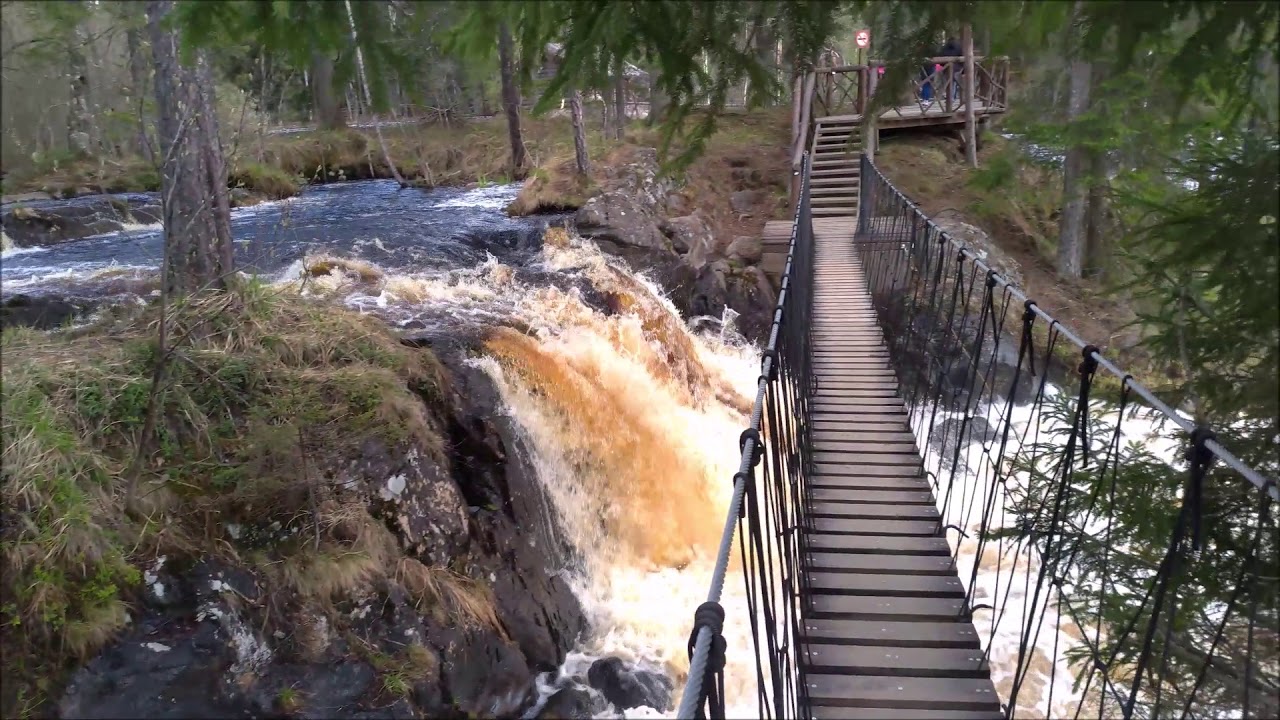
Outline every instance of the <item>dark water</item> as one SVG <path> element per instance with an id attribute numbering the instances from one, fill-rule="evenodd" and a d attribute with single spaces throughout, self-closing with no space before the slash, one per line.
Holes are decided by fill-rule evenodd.
<path id="1" fill-rule="evenodd" d="M 290 266 L 310 254 L 325 253 L 368 260 L 389 271 L 428 271 L 474 266 L 491 254 L 502 261 L 518 265 L 539 250 L 543 230 L 556 218 L 508 218 L 504 209 L 518 191 L 516 184 L 473 189 L 400 189 L 395 182 L 378 180 L 314 186 L 293 199 L 233 210 L 232 223 L 238 269 L 248 273 L 272 278 L 288 271 Z M 0 258 L 0 295 L 72 294 L 89 296 L 107 294 L 127 280 L 151 276 L 162 263 L 163 240 L 158 226 L 146 226 L 46 247 L 6 251 Z M 72 201 L 47 201 L 38 205 L 55 207 Z"/>

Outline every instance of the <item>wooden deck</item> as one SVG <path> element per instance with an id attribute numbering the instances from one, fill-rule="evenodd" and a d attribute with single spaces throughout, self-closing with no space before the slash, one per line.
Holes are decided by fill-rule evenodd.
<path id="1" fill-rule="evenodd" d="M 877 121 L 877 127 L 882 130 L 886 129 L 956 124 L 963 125 L 965 121 L 965 112 L 962 104 L 949 110 L 940 102 L 935 101 L 921 106 L 920 102 L 890 108 L 882 112 Z M 1002 105 L 997 105 L 978 100 L 974 104 L 975 117 L 980 120 L 990 116 L 1004 113 L 1007 109 Z M 833 122 L 846 121 L 862 123 L 863 115 L 859 114 L 835 115 L 817 118 L 818 122 Z"/>
<path id="2" fill-rule="evenodd" d="M 964 591 L 952 563 L 931 489 L 922 474 L 922 462 L 897 389 L 897 383 L 853 247 L 854 217 L 815 219 L 815 303 L 812 331 L 817 389 L 812 397 L 814 456 L 810 511 L 817 530 L 808 536 L 807 574 L 809 591 L 804 606 L 806 680 L 814 718 L 975 720 L 1000 717 L 999 702 L 975 630 L 964 606 Z"/>

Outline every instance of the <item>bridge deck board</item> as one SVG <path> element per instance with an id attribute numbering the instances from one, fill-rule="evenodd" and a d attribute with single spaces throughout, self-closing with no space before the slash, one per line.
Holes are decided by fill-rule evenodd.
<path id="1" fill-rule="evenodd" d="M 855 707 L 858 717 L 975 720 L 999 716 L 999 700 L 978 647 L 978 637 L 967 612 L 963 586 L 956 573 L 929 482 L 922 474 L 922 464 L 884 338 L 878 325 L 848 223 L 815 223 L 814 316 L 811 337 L 815 380 L 809 402 L 814 467 L 809 481 L 804 629 L 806 681 L 814 718 L 842 717 Z"/>

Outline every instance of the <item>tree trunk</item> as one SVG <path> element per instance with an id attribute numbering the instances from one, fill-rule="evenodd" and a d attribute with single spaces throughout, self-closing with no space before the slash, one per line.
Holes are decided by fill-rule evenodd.
<path id="1" fill-rule="evenodd" d="M 1063 208 L 1060 220 L 1057 268 L 1060 275 L 1072 278 L 1082 277 L 1085 246 L 1087 206 L 1088 164 L 1090 150 L 1078 141 L 1067 148 L 1064 171 Z M 1074 123 L 1088 111 L 1092 69 L 1089 62 L 1076 58 L 1070 65 L 1070 92 L 1067 117 L 1068 123 Z M 1079 129 L 1072 128 L 1078 135 Z"/>
<path id="2" fill-rule="evenodd" d="M 204 50 L 198 53 L 192 67 L 181 64 L 176 33 L 164 21 L 174 8 L 174 0 L 148 0 L 146 11 L 154 63 L 159 147 L 162 157 L 162 198 L 166 262 L 165 291 L 169 297 L 183 295 L 205 288 L 224 288 L 234 269 L 226 170 L 213 102 L 212 73 Z"/>
<path id="3" fill-rule="evenodd" d="M 126 39 L 130 80 L 130 86 L 127 96 L 137 115 L 138 129 L 133 142 L 135 151 L 154 163 L 155 159 L 147 129 L 144 108 L 144 99 L 148 90 L 148 74 L 147 59 L 144 54 L 142 32 L 138 26 L 130 25 L 126 31 Z"/>
<path id="4" fill-rule="evenodd" d="M 374 103 L 357 32 L 352 6 L 350 0 L 345 0 L 345 4 L 351 33 L 351 39 L 355 52 L 358 73 L 363 90 L 365 103 L 370 110 L 370 117 L 383 158 L 394 180 L 403 188 L 408 187 L 408 183 L 402 177 L 389 153 L 388 148 L 382 133 L 377 113 L 373 111 Z"/>
<path id="5" fill-rule="evenodd" d="M 334 85 L 334 59 L 325 53 L 317 50 L 312 52 L 311 63 L 311 85 L 313 110 L 316 124 L 322 130 L 338 130 L 346 127 L 346 121 L 341 104 L 336 95 Z"/>
<path id="6" fill-rule="evenodd" d="M 966 157 L 970 166 L 974 168 L 978 168 L 977 152 L 975 102 L 975 72 L 974 50 L 972 29 L 970 23 L 964 23 L 962 30 L 962 48 L 964 56 L 963 85 L 965 112 L 965 123 L 964 128 Z M 947 87 L 948 94 L 952 91 Z"/>
<path id="7" fill-rule="evenodd" d="M 649 66 L 649 109 L 645 124 L 651 127 L 661 122 L 669 99 L 658 85 L 658 67 L 656 63 Z"/>
<path id="8" fill-rule="evenodd" d="M 755 20 L 754 36 L 753 40 L 757 61 L 763 66 L 771 81 L 771 87 L 765 88 L 769 91 L 767 96 L 763 97 L 763 106 L 773 106 L 775 97 L 773 85 L 777 83 L 777 70 L 776 49 L 777 39 L 772 19 L 767 17 L 762 12 Z"/>
<path id="9" fill-rule="evenodd" d="M 520 113 L 521 96 L 515 76 L 514 42 L 508 25 L 503 21 L 499 26 L 498 50 L 499 56 L 503 107 L 507 121 L 509 141 L 511 148 L 511 167 L 512 177 L 518 179 L 524 177 L 526 166 L 526 150 L 523 142 Z"/>
<path id="10" fill-rule="evenodd" d="M 574 139 L 576 168 L 579 174 L 585 176 L 590 172 L 590 166 L 585 133 L 585 124 L 583 113 L 582 94 L 577 88 L 569 90 L 569 99 Z"/>
<path id="11" fill-rule="evenodd" d="M 1109 179 L 1109 162 L 1106 152 L 1096 151 L 1089 152 L 1088 163 L 1089 185 L 1087 193 L 1086 229 L 1084 255 L 1084 271 L 1086 276 L 1095 279 L 1105 279 L 1109 263 L 1110 245 L 1108 237 L 1110 232 L 1108 195 Z"/>
<path id="12" fill-rule="evenodd" d="M 79 23 L 73 30 L 72 40 L 68 45 L 68 75 L 70 94 L 68 105 L 67 141 L 69 150 L 77 155 L 85 155 L 89 153 L 92 139 L 90 135 L 92 120 L 88 106 L 88 65 L 86 54 L 88 39 L 83 23 Z"/>
<path id="13" fill-rule="evenodd" d="M 626 83 L 625 62 L 619 58 L 615 67 L 613 92 L 616 123 L 615 132 L 615 139 L 620 141 L 624 139 L 627 122 L 626 99 Z"/>

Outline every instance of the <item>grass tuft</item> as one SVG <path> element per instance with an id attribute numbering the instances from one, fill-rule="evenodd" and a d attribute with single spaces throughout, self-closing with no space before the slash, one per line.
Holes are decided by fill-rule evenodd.
<path id="1" fill-rule="evenodd" d="M 256 196 L 269 199 L 282 199 L 294 196 L 300 191 L 294 175 L 280 168 L 260 163 L 245 163 L 235 167 L 229 174 L 228 183 L 231 188 L 241 188 Z"/>

